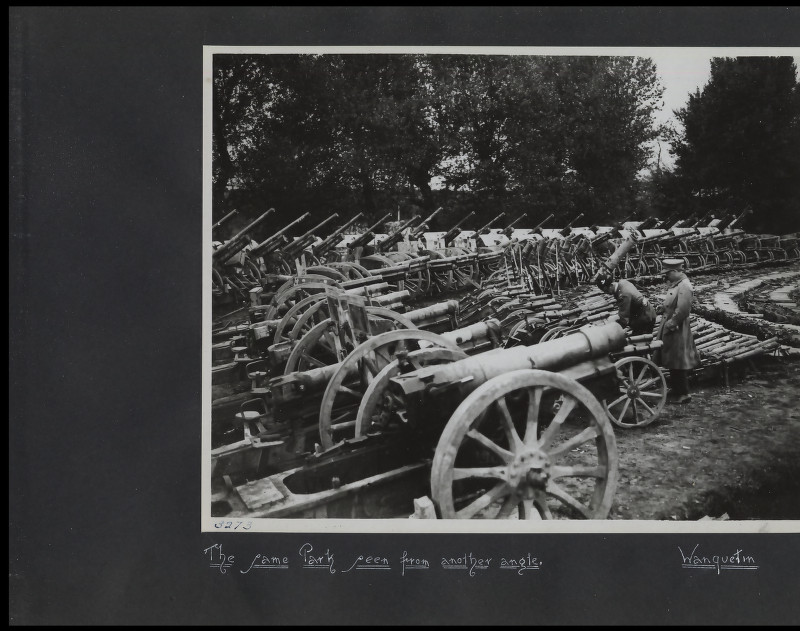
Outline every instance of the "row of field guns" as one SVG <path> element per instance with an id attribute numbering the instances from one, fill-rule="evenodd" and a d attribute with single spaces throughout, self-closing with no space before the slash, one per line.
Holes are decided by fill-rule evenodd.
<path id="1" fill-rule="evenodd" d="M 350 262 L 363 268 L 408 268 L 413 260 L 426 268 L 417 289 L 421 293 L 437 293 L 469 286 L 520 283 L 538 293 L 559 294 L 562 289 L 591 281 L 617 246 L 629 242 L 624 258 L 609 266 L 615 275 L 626 277 L 657 276 L 660 272 L 660 258 L 666 256 L 681 257 L 689 270 L 704 270 L 716 267 L 800 258 L 799 239 L 748 234 L 737 228 L 747 215 L 679 219 L 675 214 L 663 220 L 650 218 L 642 222 L 628 222 L 609 228 L 573 228 L 583 215 L 577 215 L 559 230 L 542 228 L 554 218 L 552 214 L 530 229 L 515 228 L 527 216 L 523 212 L 499 230 L 490 228 L 505 216 L 501 213 L 474 232 L 461 228 L 475 213 L 466 215 L 444 233 L 425 232 L 442 211 L 440 207 L 424 219 L 416 216 L 397 224 L 386 236 L 376 232 L 391 216 L 387 214 L 351 239 L 347 235 L 364 216 L 359 213 L 322 238 L 318 236 L 339 216 L 335 213 L 293 239 L 287 234 L 309 218 L 309 212 L 298 217 L 259 243 L 251 237 L 275 211 L 271 208 L 213 251 L 215 297 L 234 291 L 245 300 L 250 287 L 261 283 L 264 276 L 271 273 L 294 274 L 302 266 L 316 266 Z M 234 215 L 230 213 L 214 226 L 218 228 Z"/>

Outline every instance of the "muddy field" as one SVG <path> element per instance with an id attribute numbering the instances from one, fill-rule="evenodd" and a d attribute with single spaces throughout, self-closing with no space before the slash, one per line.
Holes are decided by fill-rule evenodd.
<path id="1" fill-rule="evenodd" d="M 713 382 L 692 384 L 693 401 L 684 405 L 667 405 L 660 420 L 642 429 L 615 429 L 620 462 L 620 479 L 610 519 L 696 520 L 706 516 L 717 518 L 726 513 L 732 519 L 800 519 L 800 362 L 765 358 L 735 376 L 727 389 Z"/>

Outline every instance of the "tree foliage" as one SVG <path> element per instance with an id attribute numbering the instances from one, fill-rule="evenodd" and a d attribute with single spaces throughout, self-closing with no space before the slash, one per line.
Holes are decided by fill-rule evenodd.
<path id="1" fill-rule="evenodd" d="M 693 206 L 693 210 L 739 213 L 748 208 L 753 210 L 744 227 L 757 232 L 784 232 L 800 229 L 800 93 L 794 61 L 791 57 L 714 58 L 711 63 L 711 76 L 704 88 L 690 95 L 687 106 L 675 112 L 684 129 L 673 146 L 676 159 L 675 178 L 682 195 Z"/>
<path id="2" fill-rule="evenodd" d="M 214 214 L 217 219 L 236 206 L 250 215 L 274 206 L 286 220 L 305 210 L 321 218 L 335 211 L 348 214 L 361 210 L 372 216 L 387 212 L 426 213 L 443 204 L 448 210 L 441 223 L 449 223 L 473 209 L 484 222 L 503 209 L 510 214 L 525 210 L 533 220 L 552 212 L 562 216 L 585 212 L 588 221 L 629 215 L 636 208 L 637 175 L 647 163 L 647 145 L 657 134 L 652 116 L 662 92 L 651 60 L 631 57 L 554 57 L 473 55 L 214 55 L 213 149 Z"/>

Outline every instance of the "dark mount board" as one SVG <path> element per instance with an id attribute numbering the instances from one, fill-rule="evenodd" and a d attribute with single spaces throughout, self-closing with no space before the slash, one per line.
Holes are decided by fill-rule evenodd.
<path id="1" fill-rule="evenodd" d="M 205 624 L 346 624 L 789 623 L 798 621 L 798 535 L 630 535 L 404 535 L 200 534 L 202 158 L 202 45 L 508 45 L 796 46 L 800 16 L 795 8 L 437 8 L 293 8 L 10 8 L 10 279 L 9 620 L 11 624 Z M 436 566 L 443 558 L 469 554 L 494 558 L 531 553 L 545 561 L 540 571 L 524 576 L 497 571 L 472 577 L 434 567 L 427 573 L 374 572 L 325 574 L 298 567 L 299 551 L 308 542 L 335 552 L 338 564 L 370 553 L 396 562 L 403 551 L 426 557 Z M 217 543 L 241 559 L 267 554 L 292 557 L 286 573 L 252 575 L 210 568 L 204 550 Z M 741 549 L 759 561 L 758 572 L 695 572 L 682 569 L 679 553 L 698 544 L 708 554 L 728 555 Z"/>

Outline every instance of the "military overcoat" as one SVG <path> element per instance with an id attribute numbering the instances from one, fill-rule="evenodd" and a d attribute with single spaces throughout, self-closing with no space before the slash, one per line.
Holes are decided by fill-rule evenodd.
<path id="1" fill-rule="evenodd" d="M 670 285 L 664 300 L 664 313 L 655 338 L 663 341 L 662 347 L 655 357 L 659 364 L 669 369 L 690 370 L 700 365 L 700 357 L 695 345 L 693 335 L 691 331 L 689 316 L 692 302 L 693 288 L 688 278 L 682 274 L 680 278 Z"/>

